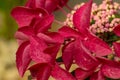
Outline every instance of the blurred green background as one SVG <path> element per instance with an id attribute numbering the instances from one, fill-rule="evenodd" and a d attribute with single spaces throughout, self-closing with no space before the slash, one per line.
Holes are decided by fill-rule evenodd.
<path id="1" fill-rule="evenodd" d="M 14 34 L 17 29 L 17 25 L 14 19 L 12 18 L 10 13 L 11 13 L 12 8 L 16 7 L 17 6 L 21 6 L 25 4 L 26 0 L 0 0 L 0 80 L 27 80 L 27 77 L 24 77 L 24 79 L 21 79 L 18 74 L 15 64 L 15 53 L 18 47 L 18 46 L 15 39 L 14 38 Z M 73 8 L 74 4 L 87 1 L 88 0 L 70 0 L 69 4 L 71 8 L 72 6 Z M 64 16 L 58 11 L 59 12 L 55 12 L 56 17 L 58 17 L 55 19 L 62 20 L 64 19 Z M 56 23 L 53 27 L 53 30 L 55 30 L 59 28 L 55 26 L 58 26 Z M 94 2 L 100 3 L 103 0 L 94 0 Z M 120 3 L 120 0 L 113 0 L 116 1 Z"/>

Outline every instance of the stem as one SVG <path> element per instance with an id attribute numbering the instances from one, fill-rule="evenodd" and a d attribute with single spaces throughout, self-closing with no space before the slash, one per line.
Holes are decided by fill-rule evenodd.
<path id="1" fill-rule="evenodd" d="M 67 16 L 67 12 L 62 8 L 59 6 L 57 6 L 62 12 L 65 16 Z"/>
<path id="2" fill-rule="evenodd" d="M 73 10 L 70 6 L 66 4 L 65 7 L 71 11 L 72 10 Z"/>
<path id="3" fill-rule="evenodd" d="M 64 23 L 57 20 L 54 20 L 54 22 L 62 26 L 64 25 Z"/>

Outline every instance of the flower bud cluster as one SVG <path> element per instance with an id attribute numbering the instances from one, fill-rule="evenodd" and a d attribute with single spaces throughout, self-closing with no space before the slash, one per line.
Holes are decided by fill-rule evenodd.
<path id="1" fill-rule="evenodd" d="M 101 3 L 98 7 L 94 2 L 91 14 L 91 18 L 92 24 L 90 28 L 90 30 L 94 33 L 99 33 L 108 32 L 112 32 L 115 26 L 116 26 L 120 23 L 120 19 L 116 17 L 118 16 L 115 15 L 119 15 L 120 5 L 116 2 L 111 1 L 113 0 L 103 0 L 102 5 Z"/>

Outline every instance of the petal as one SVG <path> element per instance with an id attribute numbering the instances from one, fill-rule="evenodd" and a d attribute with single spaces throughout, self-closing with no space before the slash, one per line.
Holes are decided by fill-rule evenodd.
<path id="1" fill-rule="evenodd" d="M 102 71 L 103 75 L 109 78 L 115 79 L 119 79 L 120 77 L 120 62 L 112 61 L 114 60 L 109 60 L 105 58 L 99 57 L 96 58 L 103 64 L 102 69 Z"/>
<path id="2" fill-rule="evenodd" d="M 14 36 L 18 39 L 24 39 L 25 36 L 29 37 L 30 36 L 34 35 L 34 32 L 32 27 L 27 26 L 19 28 L 16 35 Z M 23 36 L 22 37 L 22 35 L 23 35 Z"/>
<path id="3" fill-rule="evenodd" d="M 38 63 L 47 63 L 51 61 L 51 56 L 47 54 L 46 55 L 43 51 L 47 48 L 47 43 L 46 45 L 44 41 L 40 39 L 35 37 L 31 37 L 30 40 L 30 47 L 31 51 L 30 49 L 31 53 L 30 55 L 32 59 L 32 60 Z"/>
<path id="4" fill-rule="evenodd" d="M 63 26 L 63 27 L 59 29 L 59 32 L 62 36 L 67 37 L 79 37 L 80 34 L 78 32 L 67 26 Z"/>
<path id="5" fill-rule="evenodd" d="M 37 78 L 37 80 L 48 80 L 51 73 L 51 68 L 48 64 L 44 63 L 39 64 L 41 63 L 37 64 L 36 64 L 30 67 L 29 69 L 33 78 Z"/>
<path id="6" fill-rule="evenodd" d="M 15 38 L 17 39 L 19 44 L 21 44 L 26 41 L 29 41 L 29 37 L 33 35 L 34 35 L 33 29 L 31 27 L 25 26 L 26 27 L 22 27 L 18 29 L 18 30 L 15 34 Z"/>
<path id="7" fill-rule="evenodd" d="M 15 20 L 16 20 L 19 26 L 19 27 L 23 27 L 23 26 L 29 26 L 33 18 L 35 18 L 35 17 L 41 17 L 41 14 L 43 16 L 47 15 L 47 13 L 43 9 L 31 9 L 31 8 L 25 8 L 25 7 L 17 7 L 12 10 L 11 14 Z M 40 16 L 39 15 L 40 15 Z"/>
<path id="8" fill-rule="evenodd" d="M 31 60 L 30 55 L 30 51 L 29 42 L 25 42 L 21 44 L 16 53 L 16 64 L 20 75 L 23 76 Z"/>
<path id="9" fill-rule="evenodd" d="M 95 56 L 105 56 L 112 53 L 112 51 L 108 44 L 104 42 L 104 41 L 99 38 L 95 36 L 90 34 L 88 37 L 87 36 L 85 40 L 83 40 L 83 45 L 88 49 L 95 54 L 97 55 Z"/>
<path id="10" fill-rule="evenodd" d="M 36 21 L 36 23 L 34 27 L 36 31 L 36 33 L 42 32 L 43 33 L 47 32 L 49 28 L 50 30 L 51 26 L 51 25 L 54 19 L 54 16 L 52 15 L 47 15 L 49 16 L 45 16 L 45 17 L 41 19 Z"/>
<path id="11" fill-rule="evenodd" d="M 102 72 L 106 77 L 114 79 L 120 79 L 120 64 L 119 66 L 120 62 L 118 65 L 106 65 L 108 64 L 103 65 L 102 70 Z"/>
<path id="12" fill-rule="evenodd" d="M 58 0 L 59 2 L 59 6 L 64 7 L 62 6 L 66 5 L 69 0 Z"/>
<path id="13" fill-rule="evenodd" d="M 51 55 L 52 57 L 53 62 L 55 62 L 56 57 L 61 45 L 62 44 L 55 44 L 51 45 L 47 48 L 44 50 L 44 52 Z"/>
<path id="14" fill-rule="evenodd" d="M 50 13 L 52 13 L 56 8 L 58 4 L 56 3 L 59 1 L 55 0 L 46 0 L 45 3 L 45 9 Z"/>
<path id="15" fill-rule="evenodd" d="M 26 7 L 32 8 L 36 8 L 36 1 L 40 1 L 40 0 L 28 0 L 25 6 Z M 41 2 L 41 3 L 45 2 L 45 0 L 41 0 Z M 42 7 L 42 4 L 41 5 Z"/>
<path id="16" fill-rule="evenodd" d="M 96 68 L 96 65 L 97 67 L 99 63 L 91 54 L 83 45 L 80 41 L 81 40 L 77 41 L 76 40 L 76 44 L 75 47 L 73 51 L 74 51 L 74 58 L 75 62 L 81 69 L 86 70 L 91 70 L 95 68 Z"/>
<path id="17" fill-rule="evenodd" d="M 73 51 L 75 43 L 76 42 L 71 42 L 69 43 L 62 48 L 62 58 L 64 63 L 67 70 L 69 70 L 72 64 L 73 60 Z"/>
<path id="18" fill-rule="evenodd" d="M 120 56 L 120 43 L 114 42 L 113 44 L 115 52 L 115 53 L 119 58 Z"/>
<path id="19" fill-rule="evenodd" d="M 113 31 L 114 31 L 114 33 L 118 36 L 120 36 L 120 25 L 119 25 L 115 27 Z"/>
<path id="20" fill-rule="evenodd" d="M 54 42 L 63 43 L 64 42 L 64 38 L 63 37 L 60 33 L 56 32 L 50 32 L 45 34 L 47 35 L 53 39 L 54 40 L 56 41 Z"/>
<path id="21" fill-rule="evenodd" d="M 90 78 L 90 80 L 106 80 L 102 72 L 101 73 L 101 69 L 100 71 L 96 72 L 93 74 L 92 75 Z"/>
<path id="22" fill-rule="evenodd" d="M 75 80 L 75 78 L 68 72 L 64 70 L 57 65 L 55 65 L 55 67 L 53 69 L 51 74 L 53 78 L 55 78 L 57 80 Z"/>
<path id="23" fill-rule="evenodd" d="M 83 70 L 79 68 L 78 67 L 75 71 L 75 75 L 77 79 L 78 80 L 84 80 L 92 74 L 94 70 L 88 71 Z"/>
<path id="24" fill-rule="evenodd" d="M 74 25 L 80 32 L 84 33 L 84 31 L 88 29 L 90 25 L 90 17 L 92 4 L 92 0 L 91 0 L 85 4 L 77 10 L 73 16 L 73 21 Z"/>
<path id="25" fill-rule="evenodd" d="M 17 31 L 15 34 L 15 38 L 16 38 L 19 44 L 19 45 L 23 43 L 24 42 L 29 40 L 28 37 L 28 36 L 21 32 Z"/>
<path id="26" fill-rule="evenodd" d="M 52 44 L 56 43 L 56 41 L 52 39 L 52 38 L 47 35 L 42 33 L 38 33 L 37 36 L 39 38 L 43 40 L 47 43 L 50 44 L 51 43 Z"/>
<path id="27" fill-rule="evenodd" d="M 55 0 L 29 0 L 26 5 L 26 7 L 35 8 L 41 8 L 46 9 L 49 13 L 53 12 L 56 8 L 57 6 L 57 2 L 59 1 Z"/>

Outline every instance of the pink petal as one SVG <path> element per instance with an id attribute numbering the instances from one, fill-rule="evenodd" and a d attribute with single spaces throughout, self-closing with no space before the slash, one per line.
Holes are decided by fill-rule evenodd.
<path id="1" fill-rule="evenodd" d="M 53 78 L 55 78 L 57 80 L 75 80 L 75 78 L 68 72 L 64 70 L 57 65 L 55 65 L 55 67 L 53 69 L 51 74 Z"/>
<path id="2" fill-rule="evenodd" d="M 44 33 L 47 31 L 49 31 L 47 30 L 51 28 L 51 25 L 54 19 L 54 16 L 53 15 L 49 15 L 39 20 L 37 20 L 35 26 L 34 26 L 37 33 L 41 32 Z"/>
<path id="3" fill-rule="evenodd" d="M 43 52 L 47 47 L 47 43 L 46 45 L 44 41 L 40 39 L 35 37 L 31 37 L 30 40 L 30 44 L 31 52 L 30 57 L 31 55 L 32 60 L 38 63 L 43 63 L 50 62 L 51 58 L 51 56 L 47 54 L 43 53 Z"/>
<path id="4" fill-rule="evenodd" d="M 50 44 L 55 44 L 56 42 L 56 41 L 52 39 L 52 38 L 47 35 L 42 33 L 38 33 L 37 36 L 39 38 L 43 40 L 47 43 L 49 44 L 52 43 Z"/>
<path id="5" fill-rule="evenodd" d="M 102 72 L 101 71 L 97 71 L 99 72 L 96 72 L 93 74 L 92 75 L 90 78 L 90 80 L 106 80 Z"/>
<path id="6" fill-rule="evenodd" d="M 120 63 L 117 65 L 106 65 L 108 64 L 103 65 L 102 70 L 102 72 L 106 77 L 114 79 L 120 79 Z"/>
<path id="7" fill-rule="evenodd" d="M 44 53 L 50 54 L 52 57 L 53 62 L 55 62 L 56 57 L 61 45 L 62 44 L 55 44 L 51 45 L 47 48 L 44 50 Z"/>
<path id="8" fill-rule="evenodd" d="M 74 53 L 74 58 L 76 63 L 81 69 L 86 70 L 92 70 L 93 69 L 97 66 L 98 66 L 99 63 L 91 54 L 83 45 L 80 41 L 77 41 L 75 47 L 74 51 L 73 49 Z"/>
<path id="9" fill-rule="evenodd" d="M 25 42 L 21 44 L 16 53 L 16 62 L 18 70 L 20 75 L 23 76 L 31 60 L 29 53 L 30 55 L 30 51 L 29 42 Z"/>
<path id="10" fill-rule="evenodd" d="M 17 32 L 15 33 L 15 37 L 18 41 L 19 44 L 21 44 L 26 41 L 28 41 L 30 36 L 34 35 L 33 29 L 30 27 L 27 26 L 19 28 Z"/>
<path id="11" fill-rule="evenodd" d="M 61 35 L 57 32 L 50 32 L 45 34 L 47 35 L 57 42 L 59 43 L 63 43 L 64 41 L 64 39 L 62 35 Z"/>
<path id="12" fill-rule="evenodd" d="M 69 0 L 58 0 L 59 2 L 59 6 L 64 7 L 62 6 L 66 5 Z"/>
<path id="13" fill-rule="evenodd" d="M 56 8 L 58 4 L 56 3 L 59 1 L 55 0 L 46 0 L 45 2 L 45 6 L 46 10 L 50 13 L 54 11 Z"/>
<path id="14" fill-rule="evenodd" d="M 105 58 L 99 57 L 96 58 L 103 64 L 102 69 L 102 71 L 103 75 L 109 78 L 115 79 L 119 79 L 120 77 L 120 62 L 112 61 L 114 60 L 109 60 Z"/>
<path id="15" fill-rule="evenodd" d="M 24 42 L 29 40 L 28 37 L 28 36 L 21 32 L 17 31 L 15 34 L 15 38 L 16 38 L 19 44 L 19 45 L 23 43 Z"/>
<path id="16" fill-rule="evenodd" d="M 120 43 L 114 42 L 113 44 L 115 52 L 115 53 L 119 58 L 120 56 Z"/>
<path id="17" fill-rule="evenodd" d="M 85 47 L 91 51 L 97 55 L 95 56 L 105 56 L 112 53 L 112 51 L 108 44 L 103 41 L 99 38 L 95 36 L 90 34 L 88 37 L 87 36 L 85 40 L 83 40 L 83 45 L 84 43 Z"/>
<path id="18" fill-rule="evenodd" d="M 92 0 L 89 1 L 89 2 L 85 4 L 77 10 L 75 14 L 73 16 L 73 21 L 74 25 L 79 31 L 84 33 L 84 31 L 88 29 L 90 25 L 90 20 L 91 10 L 92 4 Z"/>
<path id="19" fill-rule="evenodd" d="M 12 11 L 11 14 L 15 19 L 17 22 L 19 26 L 19 27 L 23 27 L 23 26 L 29 26 L 33 18 L 38 17 L 40 15 L 44 16 L 44 15 L 47 15 L 47 13 L 43 9 L 31 9 L 31 8 L 25 8 L 25 7 L 16 7 L 16 8 L 14 8 Z M 40 17 L 42 17 L 40 16 Z"/>
<path id="20" fill-rule="evenodd" d="M 35 34 L 32 27 L 26 26 L 24 27 L 19 28 L 17 32 L 21 33 L 22 35 L 22 33 L 26 35 L 27 36 L 31 36 Z M 18 35 L 14 36 L 18 39 L 22 38 L 23 36 Z"/>
<path id="21" fill-rule="evenodd" d="M 119 25 L 115 27 L 113 31 L 114 31 L 114 33 L 118 36 L 120 36 L 120 25 Z"/>
<path id="22" fill-rule="evenodd" d="M 59 32 L 62 36 L 67 37 L 79 37 L 80 33 L 79 35 L 79 32 L 76 31 L 69 27 L 65 26 L 63 26 L 63 27 L 59 29 Z"/>
<path id="23" fill-rule="evenodd" d="M 78 67 L 75 71 L 75 75 L 77 79 L 78 80 L 84 80 L 92 74 L 94 70 L 89 71 L 85 71 L 79 68 Z"/>
<path id="24" fill-rule="evenodd" d="M 70 43 L 64 46 L 62 50 L 62 58 L 64 63 L 67 70 L 69 70 L 72 64 L 73 60 L 73 53 L 75 42 L 70 42 Z"/>
<path id="25" fill-rule="evenodd" d="M 37 78 L 37 80 L 48 80 L 51 73 L 51 68 L 48 64 L 42 63 L 41 64 L 37 64 L 30 67 L 29 69 L 31 73 L 33 78 Z"/>
<path id="26" fill-rule="evenodd" d="M 53 12 L 56 8 L 57 6 L 57 2 L 59 1 L 55 0 L 29 0 L 26 5 L 26 7 L 35 8 L 41 8 L 46 9 L 49 13 Z"/>

